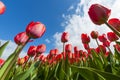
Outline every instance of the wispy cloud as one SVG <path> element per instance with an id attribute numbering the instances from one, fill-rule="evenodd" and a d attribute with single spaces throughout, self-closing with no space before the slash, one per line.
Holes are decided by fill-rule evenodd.
<path id="1" fill-rule="evenodd" d="M 91 34 L 89 33 L 93 30 L 97 30 L 100 34 L 105 33 L 109 31 L 112 31 L 105 25 L 98 26 L 94 24 L 93 24 L 88 15 L 88 11 L 90 6 L 92 5 L 90 4 L 98 3 L 107 7 L 111 9 L 112 12 L 110 18 L 114 17 L 119 18 L 120 18 L 120 13 L 119 15 L 120 9 L 120 4 L 119 6 L 120 0 L 80 0 L 80 1 L 77 5 L 76 3 L 77 7 L 78 8 L 74 9 L 74 14 L 66 14 L 68 15 L 63 14 L 62 16 L 63 16 L 65 20 L 62 24 L 63 27 L 64 25 L 64 29 L 63 33 L 65 31 L 69 32 L 70 36 L 69 43 L 70 43 L 74 46 L 79 46 L 80 49 L 83 49 L 83 44 L 82 46 L 80 37 L 81 33 L 86 33 Z M 63 32 L 58 32 L 54 35 L 55 41 L 55 47 L 58 47 L 61 51 L 62 49 L 62 43 L 60 42 L 61 34 Z M 94 47 L 96 46 L 92 44 L 95 44 L 94 41 L 91 41 L 90 45 L 93 47 Z"/>
<path id="2" fill-rule="evenodd" d="M 8 56 L 12 53 L 13 53 L 17 46 L 14 42 L 10 41 L 7 47 L 6 47 L 4 52 L 3 53 L 2 57 L 3 59 L 7 59 Z M 25 51 L 22 51 L 20 55 L 20 57 L 22 57 L 27 54 L 26 53 Z M 8 40 L 1 40 L 0 38 L 1 45 L 2 45 Z"/>
<path id="3" fill-rule="evenodd" d="M 48 39 L 46 39 L 44 40 L 48 43 L 50 43 L 52 42 Z"/>

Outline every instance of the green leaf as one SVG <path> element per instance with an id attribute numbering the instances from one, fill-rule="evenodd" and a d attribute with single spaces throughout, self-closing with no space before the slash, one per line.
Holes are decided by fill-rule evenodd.
<path id="1" fill-rule="evenodd" d="M 39 61 L 34 63 L 33 63 L 29 69 L 24 72 L 23 72 L 20 74 L 15 76 L 13 80 L 24 80 L 30 77 L 30 74 L 39 66 L 40 62 Z"/>
<path id="2" fill-rule="evenodd" d="M 105 72 L 92 68 L 85 67 L 81 67 L 71 66 L 73 71 L 75 72 L 79 72 L 81 76 L 85 78 L 86 80 L 120 80 L 120 77 L 111 73 Z M 98 78 L 99 79 L 97 79 L 97 78 Z"/>
<path id="3" fill-rule="evenodd" d="M 1 46 L 0 47 L 0 58 L 3 53 L 5 49 L 9 42 L 8 40 L 7 42 L 6 42 Z"/>

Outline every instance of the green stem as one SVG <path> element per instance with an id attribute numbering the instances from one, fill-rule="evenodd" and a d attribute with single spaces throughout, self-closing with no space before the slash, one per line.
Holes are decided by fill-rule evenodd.
<path id="1" fill-rule="evenodd" d="M 117 34 L 120 38 L 120 33 L 115 29 L 113 28 L 115 27 L 113 27 L 106 22 L 105 23 L 112 31 L 116 33 L 116 36 Z"/>

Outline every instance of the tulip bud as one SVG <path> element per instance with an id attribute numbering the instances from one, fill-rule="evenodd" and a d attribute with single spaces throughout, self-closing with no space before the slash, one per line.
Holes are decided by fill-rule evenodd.
<path id="1" fill-rule="evenodd" d="M 6 8 L 3 2 L 1 0 L 0 3 L 0 14 L 3 14 L 5 12 Z"/>
<path id="2" fill-rule="evenodd" d="M 99 45 L 96 49 L 97 54 L 98 53 L 103 52 L 101 53 L 106 53 L 106 49 L 105 46 L 101 45 Z"/>
<path id="3" fill-rule="evenodd" d="M 44 44 L 40 44 L 42 45 L 38 45 L 36 51 L 37 54 L 40 54 L 45 52 L 46 50 L 46 45 Z"/>
<path id="4" fill-rule="evenodd" d="M 25 58 L 18 58 L 17 64 L 20 65 L 24 64 L 25 62 Z"/>
<path id="5" fill-rule="evenodd" d="M 93 39 L 97 39 L 98 37 L 98 32 L 96 31 L 92 31 L 91 34 L 90 34 Z"/>
<path id="6" fill-rule="evenodd" d="M 24 45 L 27 41 L 29 38 L 26 34 L 26 32 L 20 32 L 22 33 L 18 33 L 14 38 L 15 43 L 19 45 Z"/>
<path id="7" fill-rule="evenodd" d="M 99 36 L 98 37 L 99 41 L 102 42 L 106 42 L 107 40 L 106 36 L 107 35 L 103 34 Z"/>
<path id="8" fill-rule="evenodd" d="M 109 47 L 110 46 L 110 42 L 109 41 L 105 41 L 104 43 L 103 41 L 103 45 L 106 47 Z"/>
<path id="9" fill-rule="evenodd" d="M 67 44 L 66 46 L 65 44 L 65 52 L 72 52 L 72 45 L 71 44 Z"/>
<path id="10" fill-rule="evenodd" d="M 112 28 L 113 27 L 115 29 L 120 32 L 120 20 L 116 18 L 113 18 L 109 20 L 108 22 L 109 26 L 110 24 Z"/>
<path id="11" fill-rule="evenodd" d="M 118 40 L 120 38 L 113 32 L 108 32 L 107 35 L 108 38 L 111 42 L 114 41 Z"/>
<path id="12" fill-rule="evenodd" d="M 4 60 L 0 58 L 0 68 L 4 63 L 5 61 Z"/>
<path id="13" fill-rule="evenodd" d="M 111 13 L 111 10 L 99 4 L 93 4 L 89 9 L 88 13 L 90 18 L 94 24 L 100 25 L 105 23 L 108 19 Z"/>
<path id="14" fill-rule="evenodd" d="M 88 44 L 90 41 L 90 37 L 86 34 L 82 33 L 81 35 L 81 39 L 83 44 Z"/>
<path id="15" fill-rule="evenodd" d="M 45 33 L 46 29 L 44 25 L 45 24 L 43 24 L 39 22 L 33 22 L 29 23 L 26 29 L 26 31 L 27 35 L 31 38 L 35 38 L 34 39 L 42 37 L 43 34 Z"/>
<path id="16" fill-rule="evenodd" d="M 61 38 L 61 42 L 66 43 L 64 42 L 68 42 L 69 35 L 68 32 L 63 32 Z"/>
<path id="17" fill-rule="evenodd" d="M 30 46 L 27 53 L 28 56 L 33 57 L 36 53 L 36 51 L 37 47 L 35 46 Z"/>

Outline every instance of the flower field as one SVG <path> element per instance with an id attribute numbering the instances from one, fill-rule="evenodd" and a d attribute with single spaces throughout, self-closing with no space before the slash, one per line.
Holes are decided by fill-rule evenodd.
<path id="1" fill-rule="evenodd" d="M 78 49 L 78 47 L 68 43 L 69 39 L 69 35 L 70 36 L 68 32 L 63 32 L 61 36 L 61 43 L 63 44 L 62 51 L 60 51 L 56 48 L 49 51 L 49 54 L 45 55 L 44 55 L 47 46 L 44 44 L 40 44 L 35 46 L 31 45 L 28 50 L 26 56 L 25 56 L 21 58 L 19 56 L 21 52 L 26 45 L 34 39 L 34 40 L 42 37 L 46 31 L 46 28 L 44 24 L 38 21 L 36 22 L 33 21 L 29 23 L 26 27 L 25 31 L 19 33 L 15 35 L 14 40 L 14 41 L 17 45 L 17 46 L 13 53 L 5 60 L 1 58 L 2 55 L 4 51 L 9 43 L 9 41 L 5 42 L 4 44 L 0 46 L 0 80 L 120 80 L 120 38 L 120 22 L 118 18 L 115 18 L 109 19 L 110 13 L 111 15 L 111 10 L 108 8 L 99 4 L 92 4 L 88 10 L 88 14 L 93 24 L 98 25 L 106 24 L 106 27 L 109 27 L 112 31 L 107 33 L 101 34 L 98 33 L 100 32 L 94 30 L 89 34 L 83 33 L 80 35 L 80 39 L 85 50 Z M 0 2 L 0 15 L 4 14 L 6 8 L 3 2 L 1 0 Z M 95 45 L 97 45 L 97 47 L 92 47 L 88 44 L 93 40 Z M 112 46 L 112 48 L 109 47 Z"/>

